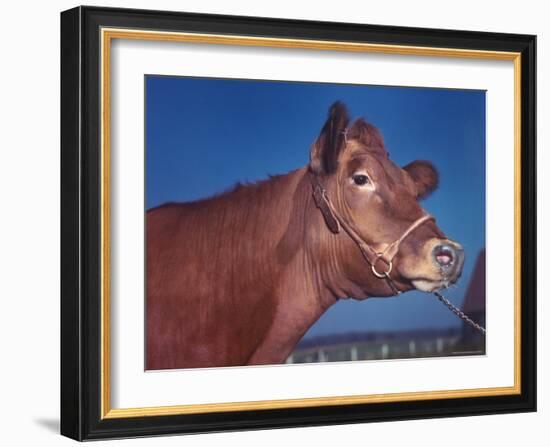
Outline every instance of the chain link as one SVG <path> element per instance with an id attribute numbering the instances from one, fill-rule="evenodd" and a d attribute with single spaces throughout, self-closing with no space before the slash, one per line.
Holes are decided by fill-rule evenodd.
<path id="1" fill-rule="evenodd" d="M 472 320 L 463 312 L 453 304 L 446 298 L 438 292 L 434 292 L 434 294 L 438 299 L 440 301 L 447 307 L 456 315 L 468 324 L 485 335 L 487 330 Z"/>

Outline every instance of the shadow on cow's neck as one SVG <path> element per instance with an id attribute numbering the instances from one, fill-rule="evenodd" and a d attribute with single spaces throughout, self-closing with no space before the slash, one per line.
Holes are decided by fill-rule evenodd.
<path id="1" fill-rule="evenodd" d="M 313 198 L 312 191 L 311 173 L 307 167 L 289 174 L 289 183 L 295 189 L 287 196 L 289 213 L 284 234 L 276 244 L 275 258 L 282 267 L 287 266 L 294 262 L 298 264 L 293 268 L 300 276 L 292 279 L 296 281 L 308 281 L 317 298 L 320 308 L 325 309 L 340 299 L 351 297 L 363 299 L 373 294 L 377 290 L 373 285 L 371 293 L 368 282 L 359 284 L 351 280 L 345 269 L 347 262 L 345 257 L 352 257 L 354 262 L 365 263 L 360 257 L 360 253 L 351 241 L 344 237 L 334 234 L 327 229 L 326 223 Z M 365 270 L 365 279 L 368 275 L 368 266 L 362 265 Z"/>

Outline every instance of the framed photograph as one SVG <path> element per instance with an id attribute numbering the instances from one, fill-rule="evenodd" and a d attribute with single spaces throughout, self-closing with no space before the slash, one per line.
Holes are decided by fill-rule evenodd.
<path id="1" fill-rule="evenodd" d="M 78 440 L 317 425 L 528 411 L 536 410 L 536 351 L 535 36 L 88 7 L 79 7 L 61 13 L 61 222 L 62 228 L 61 433 Z"/>

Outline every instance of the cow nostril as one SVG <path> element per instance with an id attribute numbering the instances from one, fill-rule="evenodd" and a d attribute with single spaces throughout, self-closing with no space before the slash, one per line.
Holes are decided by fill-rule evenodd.
<path id="1" fill-rule="evenodd" d="M 446 245 L 439 245 L 434 248 L 433 253 L 434 258 L 439 265 L 443 267 L 447 267 L 452 266 L 456 258 L 456 253 L 453 247 Z"/>

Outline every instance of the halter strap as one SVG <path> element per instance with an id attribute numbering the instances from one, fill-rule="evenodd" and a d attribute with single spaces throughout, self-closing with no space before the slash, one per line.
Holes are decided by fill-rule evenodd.
<path id="1" fill-rule="evenodd" d="M 400 244 L 417 228 L 429 220 L 435 220 L 431 215 L 425 214 L 416 220 L 405 230 L 401 236 L 390 244 L 380 253 L 375 251 L 348 223 L 336 210 L 329 198 L 326 191 L 318 181 L 317 177 L 312 174 L 313 196 L 317 207 L 319 208 L 330 231 L 336 234 L 340 233 L 341 227 L 357 245 L 366 261 L 370 264 L 373 274 L 377 277 L 386 280 L 395 294 L 400 294 L 401 292 L 396 286 L 390 275 L 393 268 L 393 259 L 399 251 Z M 377 265 L 381 259 L 387 266 L 382 272 L 377 269 Z"/>

